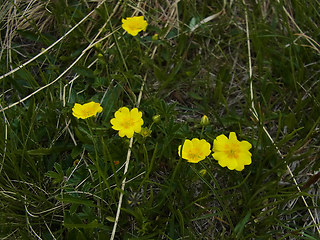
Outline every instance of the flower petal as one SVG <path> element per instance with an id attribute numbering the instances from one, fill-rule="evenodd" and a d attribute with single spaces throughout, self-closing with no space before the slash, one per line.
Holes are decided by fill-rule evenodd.
<path id="1" fill-rule="evenodd" d="M 238 164 L 238 165 L 235 169 L 235 170 L 240 171 L 242 171 L 244 169 L 244 165 L 240 164 Z"/>
<path id="2" fill-rule="evenodd" d="M 200 139 L 199 149 L 199 153 L 200 151 L 202 155 L 206 157 L 207 156 L 211 153 L 211 147 L 210 142 L 209 144 L 206 140 L 202 139 L 201 141 Z"/>
<path id="3" fill-rule="evenodd" d="M 230 132 L 229 135 L 229 141 L 233 143 L 237 142 L 238 143 L 239 142 L 235 133 L 236 132 Z"/>
<path id="4" fill-rule="evenodd" d="M 181 158 L 181 149 L 182 145 L 179 145 L 178 150 L 178 154 Z"/>
<path id="5" fill-rule="evenodd" d="M 228 163 L 228 159 L 224 153 L 222 152 L 214 152 L 212 155 L 214 159 L 218 161 L 219 165 L 223 167 L 226 167 Z"/>
<path id="6" fill-rule="evenodd" d="M 239 153 L 239 157 L 238 155 L 240 161 L 245 165 L 250 165 L 252 161 L 251 158 L 251 153 L 247 151 L 248 152 L 243 152 Z"/>
<path id="7" fill-rule="evenodd" d="M 233 170 L 238 166 L 238 164 L 236 160 L 237 159 L 231 158 L 229 158 L 228 161 L 227 165 L 228 169 Z"/>
<path id="8" fill-rule="evenodd" d="M 250 151 L 248 150 L 252 148 L 252 146 L 249 142 L 245 141 L 241 141 L 240 144 L 241 151 Z"/>
<path id="9" fill-rule="evenodd" d="M 220 135 L 214 140 L 213 147 L 213 151 L 224 151 L 225 149 L 226 144 L 228 144 L 228 138 L 223 134 L 221 135 Z"/>
<path id="10" fill-rule="evenodd" d="M 130 113 L 131 117 L 131 118 L 136 119 L 138 119 L 142 117 L 142 112 L 138 111 L 138 109 L 137 108 L 133 108 Z"/>
<path id="11" fill-rule="evenodd" d="M 134 132 L 139 133 L 141 132 L 141 125 L 143 124 L 135 124 L 132 129 L 133 129 Z"/>
<path id="12" fill-rule="evenodd" d="M 134 134 L 134 131 L 131 129 L 121 129 L 119 132 L 119 136 L 122 137 L 127 136 L 127 138 L 132 138 Z"/>
<path id="13" fill-rule="evenodd" d="M 114 118 L 120 118 L 124 116 L 129 113 L 129 109 L 126 107 L 122 107 L 117 111 L 116 111 L 114 116 L 116 117 Z"/>

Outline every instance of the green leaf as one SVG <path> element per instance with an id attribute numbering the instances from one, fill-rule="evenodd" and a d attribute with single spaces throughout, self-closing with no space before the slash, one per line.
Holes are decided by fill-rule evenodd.
<path id="1" fill-rule="evenodd" d="M 72 158 L 73 159 L 77 158 L 83 150 L 82 147 L 83 146 L 78 145 L 77 146 L 73 148 L 71 154 L 70 154 Z"/>
<path id="2" fill-rule="evenodd" d="M 32 150 L 28 150 L 27 152 L 29 155 L 33 155 L 42 156 L 49 155 L 53 153 L 61 152 L 69 150 L 74 148 L 74 146 L 72 145 L 66 145 L 68 146 L 59 147 L 45 148 L 41 148 Z"/>
<path id="3" fill-rule="evenodd" d="M 92 144 L 92 142 L 91 138 L 90 133 L 83 128 L 81 127 L 77 127 L 79 128 L 75 128 L 75 133 L 77 137 L 82 143 L 91 144 Z"/>
<path id="4" fill-rule="evenodd" d="M 115 222 L 115 217 L 109 216 L 108 217 L 107 215 L 106 220 L 110 222 Z"/>
<path id="5" fill-rule="evenodd" d="M 95 78 L 94 72 L 90 69 L 85 67 L 79 66 L 77 66 L 72 69 L 81 76 L 82 76 L 90 78 Z"/>
<path id="6" fill-rule="evenodd" d="M 95 203 L 91 200 L 80 198 L 79 197 L 75 197 L 68 195 L 63 195 L 63 197 L 57 197 L 57 201 L 58 200 L 64 203 L 81 204 L 92 207 L 97 207 Z"/>
<path id="7" fill-rule="evenodd" d="M 299 128 L 294 130 L 290 133 L 285 136 L 282 140 L 277 143 L 277 145 L 280 149 L 280 145 L 281 146 L 289 141 L 293 138 L 294 138 L 296 133 L 304 128 L 305 127 L 301 127 Z"/>
<path id="8" fill-rule="evenodd" d="M 26 116 L 26 117 L 28 120 L 32 120 L 34 115 L 35 109 L 35 99 L 36 98 L 32 97 L 29 102 L 28 110 Z"/>
<path id="9" fill-rule="evenodd" d="M 102 223 L 99 223 L 97 219 L 95 219 L 89 223 L 85 224 L 86 223 L 73 223 L 74 217 L 77 215 L 73 215 L 69 217 L 65 216 L 65 221 L 63 223 L 64 226 L 68 228 L 76 228 L 89 229 L 100 228 L 104 227 Z M 80 220 L 78 219 L 77 219 L 78 221 Z"/>
<path id="10" fill-rule="evenodd" d="M 250 210 L 249 212 L 247 212 L 246 216 L 237 224 L 234 230 L 234 233 L 236 234 L 237 240 L 240 237 L 243 231 L 245 226 L 249 220 L 251 215 L 251 214 Z"/>
<path id="11" fill-rule="evenodd" d="M 39 41 L 39 35 L 36 35 L 38 34 L 34 31 L 28 30 L 20 30 L 18 29 L 16 30 L 18 34 L 27 39 L 32 41 L 37 42 Z"/>
<path id="12" fill-rule="evenodd" d="M 55 169 L 58 173 L 63 175 L 64 173 L 62 168 L 60 164 L 59 163 L 55 163 L 54 166 Z"/>
<path id="13" fill-rule="evenodd" d="M 55 178 L 56 179 L 60 177 L 60 175 L 56 172 L 52 171 L 48 171 L 50 172 L 45 173 L 45 175 L 51 178 Z"/>
<path id="14" fill-rule="evenodd" d="M 39 148 L 41 149 L 29 150 L 26 152 L 30 155 L 41 155 L 39 156 L 50 155 L 52 153 L 52 149 L 44 148 Z"/>
<path id="15" fill-rule="evenodd" d="M 190 20 L 189 27 L 191 29 L 197 24 L 198 20 L 198 19 L 194 17 Z"/>
<path id="16" fill-rule="evenodd" d="M 176 215 L 179 220 L 180 230 L 183 237 L 185 234 L 185 223 L 184 218 L 180 210 L 178 209 L 177 208 Z"/>
<path id="17" fill-rule="evenodd" d="M 140 224 L 144 223 L 143 222 L 143 217 L 141 213 L 141 211 L 135 211 L 125 208 L 121 208 L 121 210 L 133 216 L 139 223 Z"/>
<path id="18" fill-rule="evenodd" d="M 38 88 L 39 86 L 39 85 L 36 79 L 35 80 L 35 75 L 28 71 L 29 70 L 23 69 L 21 69 L 16 73 L 18 76 L 17 80 L 18 79 L 20 78 L 20 80 L 23 79 L 27 85 L 29 87 Z"/>
<path id="19" fill-rule="evenodd" d="M 51 171 L 50 171 L 46 173 L 45 172 L 45 176 L 47 176 L 51 178 L 53 178 L 53 180 L 52 180 L 54 184 L 58 184 L 64 181 L 64 173 L 60 164 L 55 162 L 54 167 L 56 171 L 57 172 Z"/>
<path id="20" fill-rule="evenodd" d="M 203 97 L 198 94 L 194 92 L 190 92 L 192 91 L 188 92 L 188 96 L 189 96 L 194 99 L 199 100 L 203 100 Z"/>

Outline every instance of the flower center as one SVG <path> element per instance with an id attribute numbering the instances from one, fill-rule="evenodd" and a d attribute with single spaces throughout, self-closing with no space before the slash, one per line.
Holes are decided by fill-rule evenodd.
<path id="1" fill-rule="evenodd" d="M 190 159 L 197 160 L 199 158 L 199 154 L 195 151 L 194 150 L 190 150 L 188 153 Z"/>
<path id="2" fill-rule="evenodd" d="M 89 110 L 83 109 L 82 112 L 83 116 L 89 116 L 91 114 L 87 111 Z"/>
<path id="3" fill-rule="evenodd" d="M 136 23 L 132 23 L 128 25 L 128 28 L 132 30 L 136 30 L 140 28 L 138 24 Z"/>
<path id="4" fill-rule="evenodd" d="M 239 152 L 239 146 L 236 144 L 230 144 L 225 146 L 225 151 L 224 151 L 226 155 L 230 158 L 238 158 Z"/>
<path id="5" fill-rule="evenodd" d="M 122 122 L 122 124 L 121 124 L 124 129 L 128 129 L 133 126 L 134 122 L 131 118 L 125 118 Z"/>

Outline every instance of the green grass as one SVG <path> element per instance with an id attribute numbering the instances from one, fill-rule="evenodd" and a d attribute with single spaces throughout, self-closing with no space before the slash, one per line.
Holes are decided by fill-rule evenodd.
<path id="1" fill-rule="evenodd" d="M 1 57 L 0 66 L 1 95 L 0 102 L 0 239 L 109 239 L 116 228 L 115 239 L 319 239 L 319 173 L 320 71 L 319 64 L 320 46 L 319 3 L 310 0 L 298 1 L 225 1 L 189 0 L 177 2 L 171 1 L 107 1 L 98 6 L 95 1 L 22 1 L 16 4 L 12 1 L 5 1 L 0 8 Z M 212 144 L 217 135 L 236 132 L 238 137 L 251 143 L 252 163 L 239 173 L 220 167 L 211 155 L 197 164 L 191 164 L 178 157 L 178 147 L 186 139 L 202 137 Z M 138 134 L 134 135 L 128 169 L 125 173 L 126 155 L 131 144 L 128 138 L 120 138 L 109 122 L 115 113 L 121 106 L 136 107 L 143 112 L 144 126 L 152 128 L 151 136 L 144 138 Z M 85 103 L 90 101 L 100 102 L 104 111 L 88 121 L 72 117 L 72 108 L 75 103 Z M 121 18 L 143 14 L 148 22 L 148 29 L 134 38 L 121 28 Z M 212 123 L 203 130 L 199 121 L 205 113 Z M 152 116 L 161 115 L 161 121 L 153 123 Z M 119 223 L 114 223 L 118 207 L 120 211 Z M 210 21 L 200 22 L 215 14 Z M 158 34 L 158 40 L 152 39 L 153 34 Z M 124 191 L 121 185 L 126 178 Z M 206 174 L 201 174 L 201 169 L 206 169 Z"/>

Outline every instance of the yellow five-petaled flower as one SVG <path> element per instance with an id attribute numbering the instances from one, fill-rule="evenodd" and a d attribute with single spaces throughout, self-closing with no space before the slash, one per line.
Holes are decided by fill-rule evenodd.
<path id="1" fill-rule="evenodd" d="M 228 169 L 233 170 L 241 171 L 244 169 L 244 165 L 251 165 L 251 154 L 248 150 L 253 146 L 249 142 L 245 141 L 238 141 L 235 132 L 230 132 L 228 139 L 224 134 L 220 135 L 214 140 L 213 147 L 213 152 L 212 157 L 217 160 L 219 165 L 223 167 L 228 167 Z"/>
<path id="2" fill-rule="evenodd" d="M 110 122 L 113 126 L 111 127 L 115 130 L 119 131 L 119 136 L 122 137 L 126 136 L 129 138 L 133 137 L 134 133 L 134 132 L 139 133 L 141 130 L 141 126 L 143 125 L 142 112 L 138 111 L 138 109 L 134 107 L 131 111 L 126 107 L 122 107 L 117 111 L 114 113 L 115 118 L 111 119 Z"/>
<path id="3" fill-rule="evenodd" d="M 82 105 L 77 103 L 76 102 L 74 106 L 72 109 L 72 114 L 79 119 L 79 118 L 84 119 L 94 116 L 98 113 L 102 112 L 103 108 L 101 107 L 99 103 L 96 103 L 92 101 L 92 102 L 87 103 Z"/>
<path id="4" fill-rule="evenodd" d="M 148 23 L 145 21 L 143 16 L 136 16 L 132 17 L 129 17 L 125 19 L 122 19 L 122 28 L 126 31 L 133 36 L 135 36 L 141 31 L 145 31 L 147 27 Z"/>
<path id="5" fill-rule="evenodd" d="M 184 144 L 179 146 L 178 149 L 178 153 L 182 158 L 187 160 L 189 162 L 193 163 L 197 163 L 202 160 L 206 158 L 211 152 L 210 147 L 211 149 L 211 145 L 207 141 L 203 139 L 199 140 L 198 138 L 194 138 L 191 140 L 185 140 Z"/>

